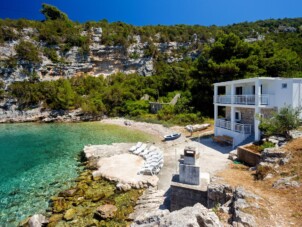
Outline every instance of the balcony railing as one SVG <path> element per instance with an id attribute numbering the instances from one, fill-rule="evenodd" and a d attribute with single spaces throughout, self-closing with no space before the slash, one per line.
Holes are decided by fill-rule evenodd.
<path id="1" fill-rule="evenodd" d="M 251 134 L 252 132 L 252 125 L 250 124 L 243 124 L 229 121 L 222 119 L 217 119 L 215 122 L 215 126 L 217 127 L 226 129 L 232 131 L 238 132 L 244 134 Z"/>
<path id="2" fill-rule="evenodd" d="M 215 97 L 214 98 L 215 103 L 226 104 L 231 104 L 250 105 L 255 105 L 256 103 L 256 97 L 258 96 L 252 95 L 233 95 L 235 96 L 227 95 L 219 95 Z M 270 95 L 260 95 L 259 98 L 260 105 L 270 105 Z"/>

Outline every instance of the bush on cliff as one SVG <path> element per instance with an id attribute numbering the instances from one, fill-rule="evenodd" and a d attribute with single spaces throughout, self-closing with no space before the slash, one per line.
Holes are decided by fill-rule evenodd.
<path id="1" fill-rule="evenodd" d="M 17 45 L 15 47 L 18 59 L 21 60 L 27 61 L 28 63 L 32 63 L 36 64 L 41 62 L 41 59 L 39 55 L 39 51 L 37 47 L 32 43 L 27 41 L 22 41 Z"/>

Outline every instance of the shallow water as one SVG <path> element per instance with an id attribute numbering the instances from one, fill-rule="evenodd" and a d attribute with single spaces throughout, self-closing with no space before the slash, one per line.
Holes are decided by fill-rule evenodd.
<path id="1" fill-rule="evenodd" d="M 0 226 L 15 226 L 21 220 L 35 213 L 44 213 L 48 205 L 49 198 L 60 191 L 68 188 L 73 184 L 73 180 L 81 169 L 78 160 L 78 156 L 85 145 L 90 144 L 108 144 L 116 142 L 135 142 L 139 140 L 147 140 L 147 136 L 137 132 L 116 126 L 110 125 L 105 125 L 96 122 L 92 123 L 56 124 L 0 124 Z"/>

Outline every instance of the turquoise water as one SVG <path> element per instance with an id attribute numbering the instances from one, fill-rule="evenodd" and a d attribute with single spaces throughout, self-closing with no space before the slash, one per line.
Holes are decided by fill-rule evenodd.
<path id="1" fill-rule="evenodd" d="M 105 125 L 95 122 L 93 123 L 59 124 L 0 124 L 0 226 L 15 226 L 21 220 L 35 213 L 44 213 L 48 205 L 49 198 L 60 191 L 69 188 L 73 183 L 73 179 L 76 178 L 81 168 L 78 161 L 78 156 L 85 144 L 109 144 L 115 142 L 134 142 L 140 140 L 147 140 L 146 136 L 133 131 L 131 131 L 115 126 Z"/>

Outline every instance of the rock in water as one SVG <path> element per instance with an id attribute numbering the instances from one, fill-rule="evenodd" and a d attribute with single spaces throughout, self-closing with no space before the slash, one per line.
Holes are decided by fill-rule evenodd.
<path id="1" fill-rule="evenodd" d="M 30 218 L 28 223 L 30 227 L 39 227 L 43 226 L 43 225 L 48 223 L 48 221 L 45 216 L 44 216 L 40 214 L 36 214 L 34 215 Z"/>
<path id="2" fill-rule="evenodd" d="M 62 192 L 59 193 L 59 196 L 66 197 L 73 197 L 77 191 L 77 189 L 69 189 L 67 190 L 66 190 Z"/>
<path id="3" fill-rule="evenodd" d="M 100 219 L 105 219 L 112 218 L 114 217 L 117 210 L 117 207 L 111 204 L 105 204 L 107 205 L 103 205 L 99 207 L 98 207 L 95 213 L 95 216 L 99 218 Z"/>
<path id="4" fill-rule="evenodd" d="M 65 214 L 64 217 L 64 219 L 68 221 L 73 219 L 76 213 L 76 210 L 71 208 L 72 209 L 68 209 Z"/>

